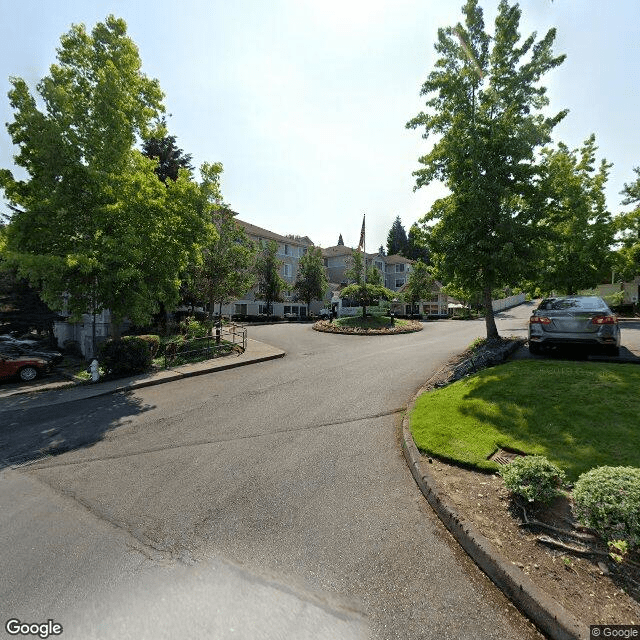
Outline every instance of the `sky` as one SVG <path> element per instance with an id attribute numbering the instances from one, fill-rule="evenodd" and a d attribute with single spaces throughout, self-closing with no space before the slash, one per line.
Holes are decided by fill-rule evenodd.
<path id="1" fill-rule="evenodd" d="M 141 55 L 143 73 L 158 79 L 165 94 L 169 130 L 196 167 L 205 161 L 223 163 L 222 191 L 225 200 L 242 219 L 280 234 L 308 235 L 319 246 L 335 246 L 341 233 L 347 246 L 357 246 L 363 217 L 366 213 L 366 249 L 373 252 L 384 243 L 395 217 L 399 215 L 407 232 L 447 190 L 438 182 L 414 191 L 418 159 L 430 149 L 418 130 L 406 130 L 405 124 L 425 107 L 419 91 L 436 59 L 434 49 L 438 27 L 454 26 L 461 18 L 462 0 L 171 0 L 0 0 L 0 125 L 14 119 L 7 97 L 10 76 L 23 77 L 33 88 L 55 60 L 59 39 L 73 24 L 84 23 L 89 30 L 111 13 L 124 19 Z M 551 26 L 558 28 L 554 52 L 567 54 L 567 61 L 544 77 L 553 113 L 568 107 L 570 113 L 554 131 L 554 139 L 576 148 L 593 132 L 602 157 L 613 163 L 606 192 L 609 211 L 620 213 L 623 184 L 634 180 L 633 167 L 640 165 L 640 2 L 636 0 L 522 0 L 521 35 L 536 31 L 541 38 Z M 14 169 L 12 158 L 16 152 L 4 126 L 0 126 L 0 168 Z M 492 32 L 498 0 L 481 0 L 488 32 Z M 1 201 L 0 212 L 9 213 Z"/>

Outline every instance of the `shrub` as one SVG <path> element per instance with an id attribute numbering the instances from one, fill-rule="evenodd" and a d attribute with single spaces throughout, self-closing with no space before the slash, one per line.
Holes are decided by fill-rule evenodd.
<path id="1" fill-rule="evenodd" d="M 640 469 L 633 467 L 614 467 L 604 466 L 589 471 L 581 475 L 576 482 L 573 492 L 576 515 L 581 523 L 593 529 L 607 541 L 618 540 L 627 541 L 632 548 L 640 545 Z"/>
<path id="2" fill-rule="evenodd" d="M 180 322 L 180 331 L 188 338 L 196 338 L 205 337 L 211 334 L 211 330 L 214 324 L 215 323 L 205 320 L 200 321 L 191 316 Z"/>
<path id="3" fill-rule="evenodd" d="M 535 501 L 543 503 L 548 503 L 561 494 L 562 486 L 565 480 L 565 474 L 562 470 L 543 456 L 526 456 L 518 458 L 510 464 L 504 466 L 500 471 L 506 486 L 512 494 L 519 496 L 531 502 Z"/>
<path id="4" fill-rule="evenodd" d="M 65 354 L 77 358 L 82 359 L 83 357 L 80 344 L 77 340 L 68 339 L 63 342 L 63 349 Z"/>
<path id="5" fill-rule="evenodd" d="M 160 345 L 160 338 L 158 335 L 149 334 L 143 335 L 136 336 L 140 339 L 145 341 L 149 346 L 151 360 L 155 357 L 159 349 Z"/>
<path id="6" fill-rule="evenodd" d="M 150 343 L 146 340 L 136 336 L 126 336 L 121 339 L 115 340 L 108 340 L 101 344 L 99 349 L 101 362 L 107 372 L 114 375 L 125 375 L 143 372 L 147 370 L 151 367 L 152 361 Z"/>

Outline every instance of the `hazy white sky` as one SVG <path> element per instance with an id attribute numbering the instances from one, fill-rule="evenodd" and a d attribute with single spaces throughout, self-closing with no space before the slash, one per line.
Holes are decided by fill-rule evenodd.
<path id="1" fill-rule="evenodd" d="M 463 0 L 171 0 L 0 0 L 0 122 L 13 119 L 7 97 L 9 76 L 21 76 L 33 85 L 48 72 L 61 36 L 74 23 L 85 23 L 89 29 L 111 13 L 126 20 L 130 35 L 139 47 L 145 74 L 158 78 L 166 97 L 170 131 L 197 166 L 204 161 L 221 161 L 225 169 L 222 183 L 224 198 L 243 219 L 276 232 L 306 235 L 321 246 L 335 245 L 341 232 L 346 245 L 357 246 L 363 213 L 367 213 L 367 251 L 382 245 L 397 214 L 407 229 L 445 192 L 437 183 L 413 193 L 416 160 L 428 149 L 419 132 L 405 129 L 405 123 L 423 108 L 419 91 L 435 59 L 433 47 L 438 27 L 458 23 Z M 556 129 L 555 138 L 575 147 L 594 131 L 601 156 L 613 163 L 607 193 L 610 211 L 619 212 L 622 186 L 633 178 L 632 167 L 640 164 L 640 2 L 636 0 L 522 0 L 522 35 L 537 31 L 540 37 L 553 25 L 559 30 L 554 52 L 567 54 L 567 61 L 545 78 L 554 112 L 569 107 L 569 116 Z M 0 128 L 0 167 L 11 168 L 14 150 L 4 127 Z M 484 0 L 485 20 L 491 32 L 498 0 Z"/>

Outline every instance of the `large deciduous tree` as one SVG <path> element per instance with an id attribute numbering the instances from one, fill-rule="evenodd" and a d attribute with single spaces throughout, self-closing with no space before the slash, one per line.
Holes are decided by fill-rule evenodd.
<path id="1" fill-rule="evenodd" d="M 543 167 L 541 188 L 545 201 L 545 213 L 540 224 L 545 233 L 545 243 L 536 283 L 542 290 L 574 295 L 580 290 L 594 287 L 610 274 L 611 260 L 611 248 L 614 233 L 610 215 L 606 208 L 604 190 L 611 165 L 602 159 L 597 171 L 595 167 L 596 153 L 595 136 L 591 134 L 580 149 L 571 150 L 563 143 L 559 143 L 557 149 L 543 149 Z"/>
<path id="2" fill-rule="evenodd" d="M 488 338 L 498 338 L 491 302 L 491 292 L 495 287 L 517 283 L 532 264 L 537 233 L 534 224 L 541 211 L 541 202 L 536 196 L 538 171 L 536 151 L 549 142 L 552 129 L 566 115 L 564 110 L 550 117 L 540 112 L 548 103 L 545 88 L 539 84 L 544 74 L 561 63 L 565 56 L 553 57 L 554 28 L 537 42 L 535 32 L 522 42 L 518 31 L 521 14 L 519 7 L 504 0 L 499 3 L 493 38 L 486 32 L 482 10 L 476 0 L 467 0 L 463 8 L 464 24 L 439 29 L 435 48 L 439 57 L 422 88 L 428 110 L 419 114 L 406 125 L 410 128 L 424 128 L 423 138 L 436 137 L 431 151 L 418 160 L 424 166 L 416 171 L 416 189 L 437 180 L 444 182 L 451 192 L 449 196 L 437 202 L 422 223 L 436 223 L 429 228 L 429 245 L 439 277 L 459 288 L 483 293 Z"/>
<path id="3" fill-rule="evenodd" d="M 304 255 L 300 258 L 298 266 L 298 272 L 294 286 L 294 290 L 299 298 L 309 306 L 313 300 L 323 300 L 328 288 L 328 281 L 322 255 L 322 250 L 318 247 L 308 247 Z"/>
<path id="4" fill-rule="evenodd" d="M 142 73 L 138 49 L 127 35 L 124 21 L 111 16 L 88 32 L 83 25 L 77 25 L 61 38 L 56 63 L 36 86 L 37 97 L 22 78 L 13 78 L 9 96 L 15 119 L 6 126 L 18 151 L 14 161 L 27 172 L 25 180 L 14 176 L 9 170 L 0 171 L 0 182 L 13 212 L 7 231 L 7 261 L 18 267 L 18 274 L 41 286 L 42 299 L 53 308 L 60 308 L 62 294 L 69 294 L 68 307 L 73 316 L 109 308 L 116 322 L 126 316 L 137 324 L 147 323 L 160 301 L 169 307 L 177 302 L 181 274 L 190 259 L 196 259 L 201 244 L 215 233 L 207 215 L 207 202 L 198 185 L 190 180 L 186 170 L 165 185 L 155 175 L 156 162 L 145 157 L 135 145 L 148 137 L 164 108 L 159 84 Z"/>

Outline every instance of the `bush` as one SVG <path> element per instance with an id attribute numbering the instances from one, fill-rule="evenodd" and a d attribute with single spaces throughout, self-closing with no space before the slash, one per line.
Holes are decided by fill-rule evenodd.
<path id="1" fill-rule="evenodd" d="M 126 375 L 143 372 L 147 370 L 151 367 L 152 361 L 150 342 L 137 336 L 126 336 L 121 339 L 115 340 L 108 340 L 101 344 L 99 350 L 100 356 L 100 360 L 107 373 L 115 375 Z"/>
<path id="2" fill-rule="evenodd" d="M 214 324 L 213 322 L 205 320 L 198 320 L 191 316 L 180 322 L 180 331 L 188 338 L 197 338 L 204 337 L 211 335 L 211 331 Z"/>
<path id="3" fill-rule="evenodd" d="M 149 345 L 151 360 L 155 357 L 158 352 L 160 345 L 160 337 L 157 335 L 149 334 L 136 336 L 140 339 L 145 341 Z"/>
<path id="4" fill-rule="evenodd" d="M 631 547 L 640 546 L 640 469 L 633 467 L 614 467 L 604 466 L 586 472 L 578 478 L 573 491 L 576 515 L 581 523 L 593 529 L 607 541 L 618 540 L 627 541 Z"/>
<path id="5" fill-rule="evenodd" d="M 77 340 L 68 339 L 63 342 L 63 348 L 65 353 L 70 356 L 75 357 L 82 359 L 83 357 L 80 344 Z"/>
<path id="6" fill-rule="evenodd" d="M 531 502 L 549 503 L 555 498 L 562 494 L 562 486 L 565 480 L 565 474 L 562 470 L 543 456 L 524 456 L 517 459 L 500 470 L 506 486 L 512 494 L 519 496 Z"/>

